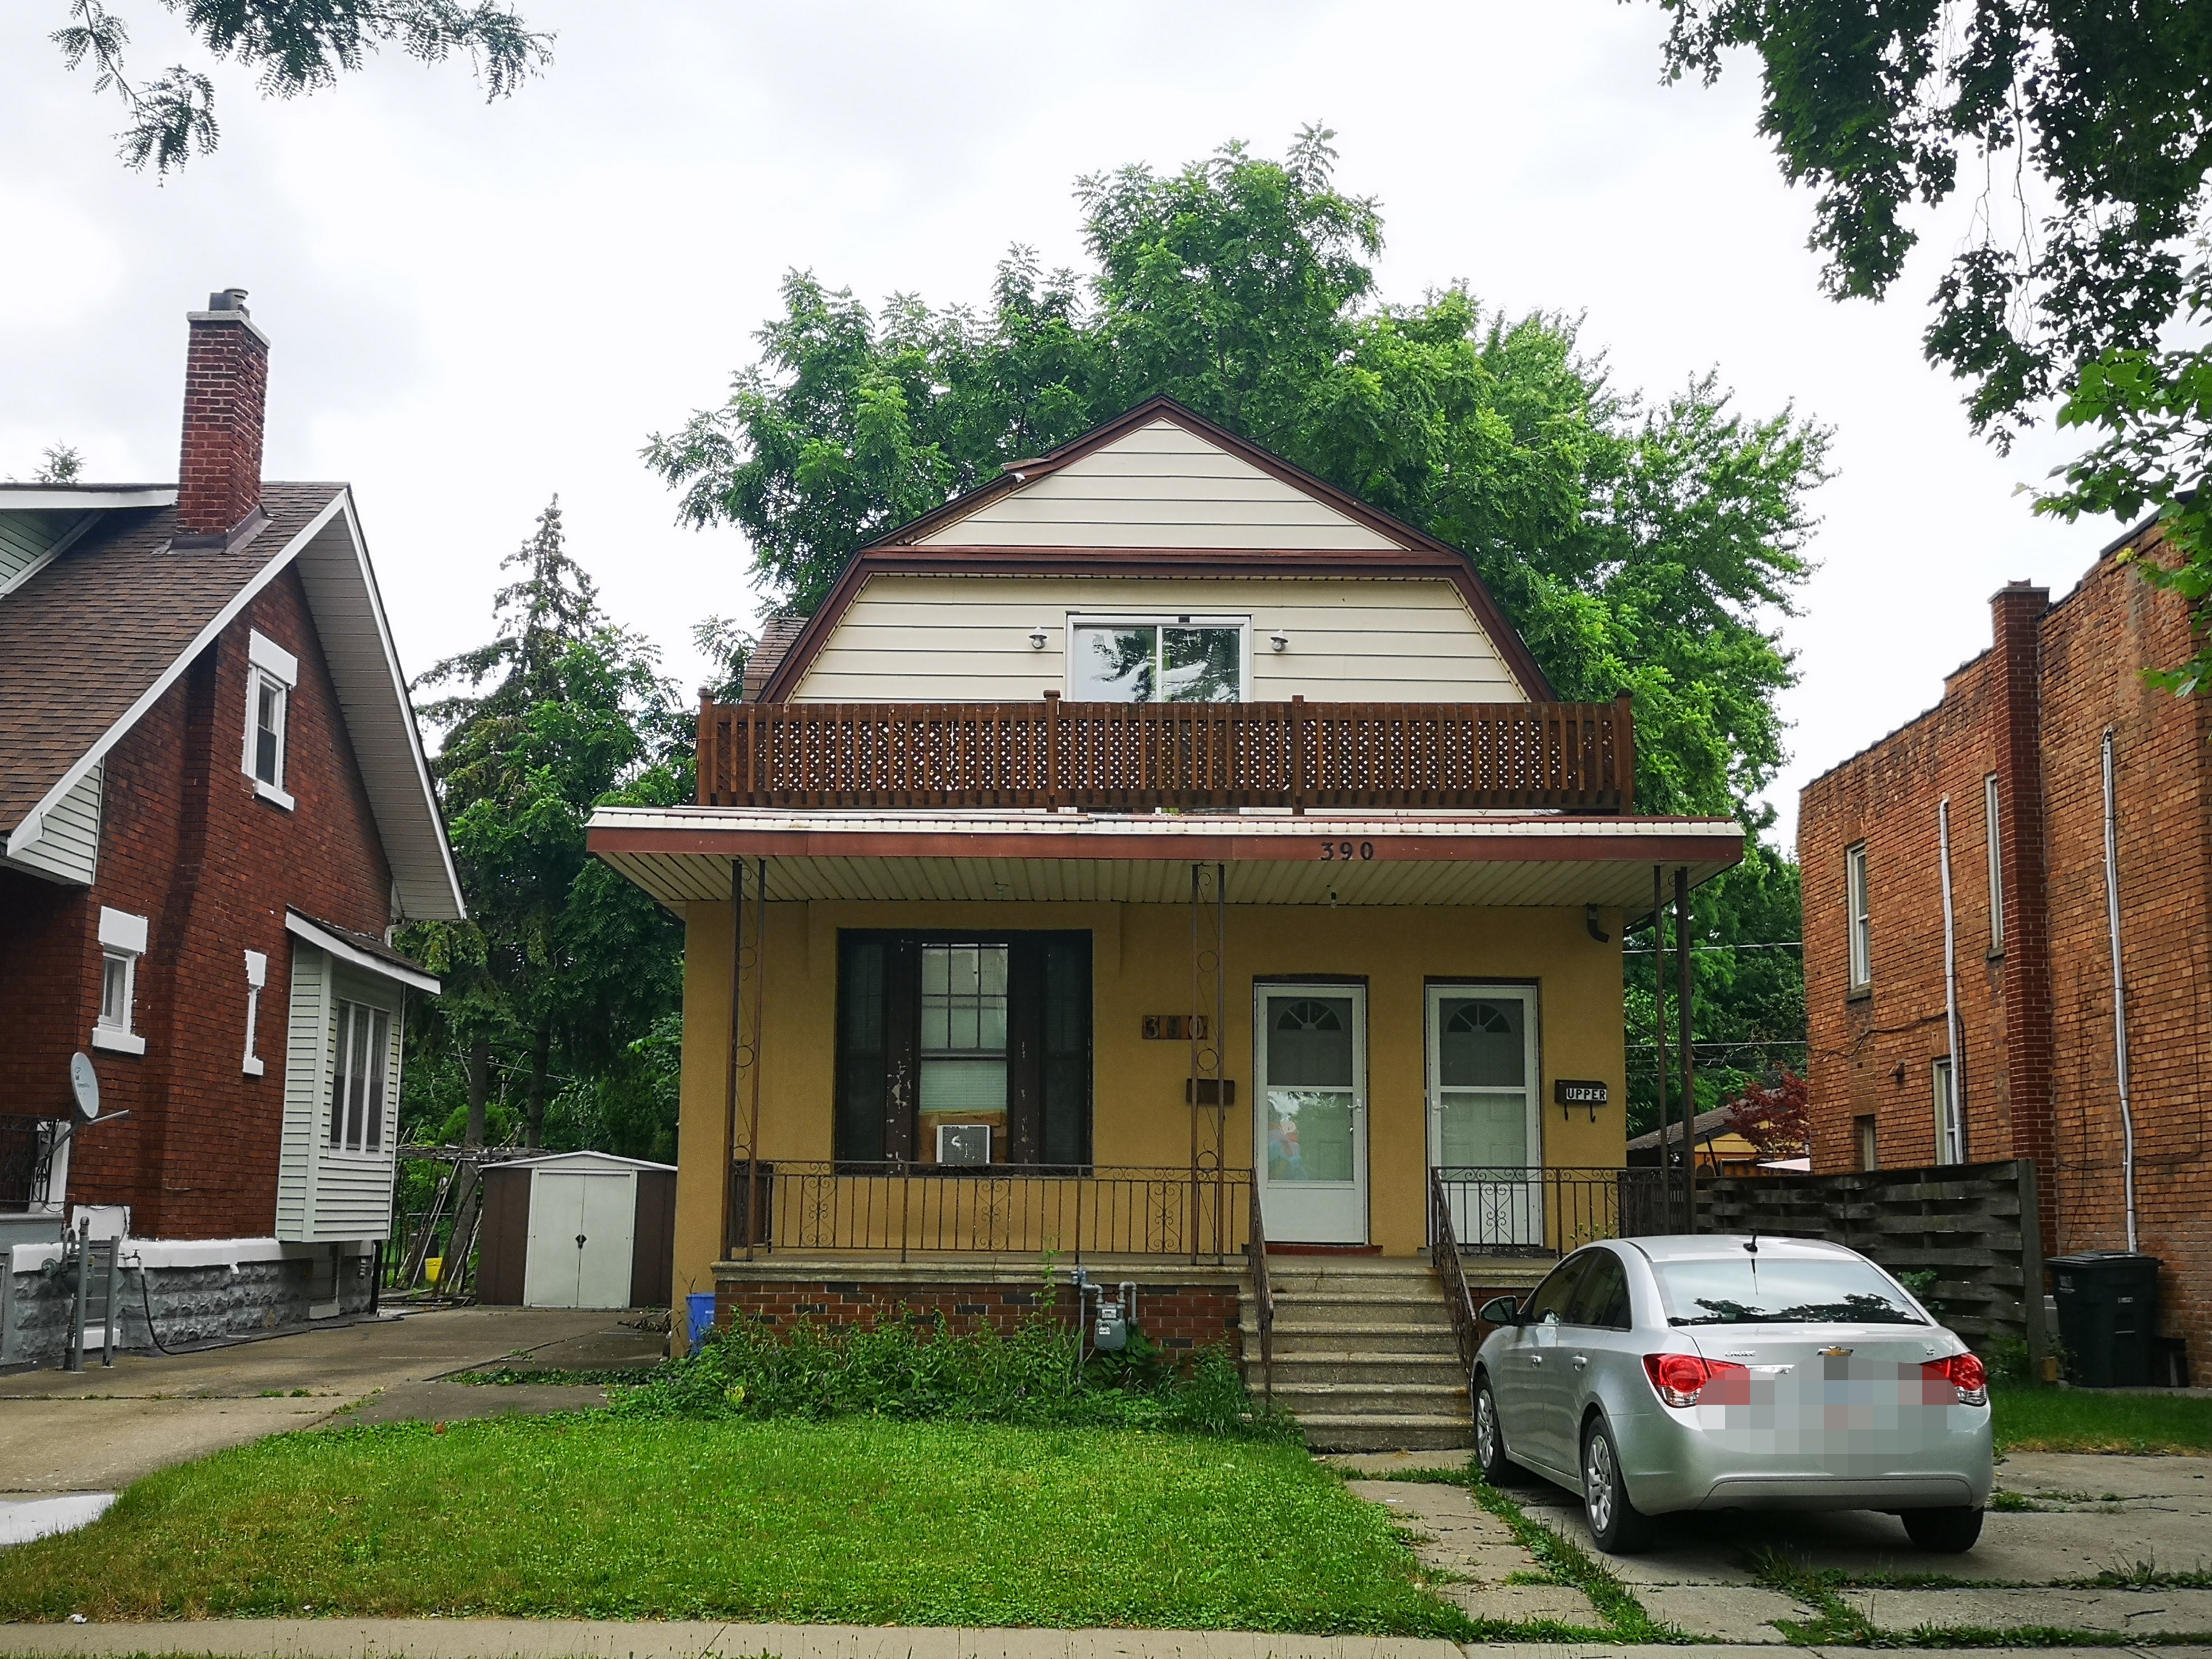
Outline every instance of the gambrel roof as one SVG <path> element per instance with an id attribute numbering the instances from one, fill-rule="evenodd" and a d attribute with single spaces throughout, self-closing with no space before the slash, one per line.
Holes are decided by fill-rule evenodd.
<path id="1" fill-rule="evenodd" d="M 1153 398 L 1041 458 L 1008 463 L 1000 477 L 861 548 L 822 605 L 772 663 L 757 695 L 777 702 L 793 691 L 870 576 L 894 574 L 1423 577 L 1452 583 L 1528 700 L 1555 700 L 1545 674 L 1461 551 L 1307 473 L 1164 396 Z"/>

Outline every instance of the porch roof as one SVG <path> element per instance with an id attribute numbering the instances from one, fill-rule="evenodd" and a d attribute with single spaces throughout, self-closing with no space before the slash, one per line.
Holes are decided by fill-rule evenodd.
<path id="1" fill-rule="evenodd" d="M 1178 902 L 1188 899 L 1191 862 L 1233 866 L 1226 886 L 1230 903 L 1540 907 L 1595 904 L 1638 911 L 1650 906 L 1652 866 L 1686 867 L 1697 884 L 1741 861 L 1743 833 L 1732 819 L 1504 814 L 1108 814 L 1044 811 L 793 811 L 766 808 L 601 807 L 588 823 L 589 849 L 654 897 L 669 905 L 729 899 L 732 860 L 769 859 L 770 899 Z"/>

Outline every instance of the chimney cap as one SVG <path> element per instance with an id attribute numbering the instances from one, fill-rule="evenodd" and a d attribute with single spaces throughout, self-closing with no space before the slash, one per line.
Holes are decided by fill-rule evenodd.
<path id="1" fill-rule="evenodd" d="M 242 288 L 232 287 L 210 294 L 207 309 L 210 312 L 235 312 L 243 315 L 250 315 L 246 301 L 248 291 Z"/>

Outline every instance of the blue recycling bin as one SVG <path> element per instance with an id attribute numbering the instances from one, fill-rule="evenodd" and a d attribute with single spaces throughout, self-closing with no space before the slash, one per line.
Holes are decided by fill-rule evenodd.
<path id="1" fill-rule="evenodd" d="M 712 1291 L 688 1293 L 685 1297 L 687 1314 L 688 1351 L 696 1352 L 707 1334 L 715 1323 L 715 1294 Z"/>

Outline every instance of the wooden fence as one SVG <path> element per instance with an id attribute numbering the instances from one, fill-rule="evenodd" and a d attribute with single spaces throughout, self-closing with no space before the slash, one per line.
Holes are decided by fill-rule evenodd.
<path id="1" fill-rule="evenodd" d="M 1635 743 L 1627 697 L 1608 703 L 1449 704 L 1279 703 L 1068 703 L 1050 693 L 1036 703 L 701 703 L 697 800 L 701 805 L 804 808 L 1082 808 L 1124 811 L 1164 808 L 1544 809 L 1614 813 L 1632 811 Z"/>
<path id="2" fill-rule="evenodd" d="M 2044 1273 L 2035 1166 L 2029 1159 L 1970 1165 L 1721 1179 L 1699 1185 L 1701 1231 L 1826 1239 L 1858 1251 L 1895 1273 L 1934 1271 L 1936 1282 L 1921 1297 L 1944 1323 L 1979 1348 L 2002 1336 L 2026 1341 L 2031 1376 L 2039 1377 L 2049 1342 L 2044 1318 Z"/>

